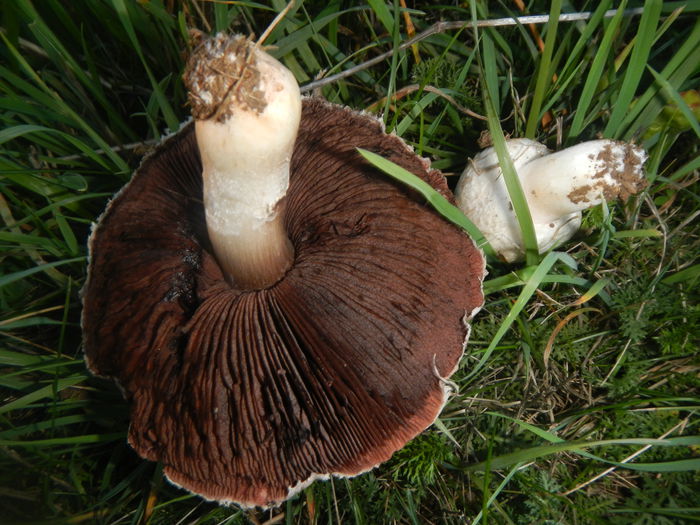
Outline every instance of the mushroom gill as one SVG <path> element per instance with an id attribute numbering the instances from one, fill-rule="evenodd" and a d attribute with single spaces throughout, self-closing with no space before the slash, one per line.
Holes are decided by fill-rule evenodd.
<path id="1" fill-rule="evenodd" d="M 456 370 L 469 330 L 467 322 L 482 305 L 483 256 L 466 234 L 442 219 L 415 194 L 382 176 L 356 153 L 358 147 L 374 151 L 423 178 L 446 196 L 451 196 L 441 173 L 429 169 L 399 138 L 385 134 L 378 120 L 317 99 L 305 99 L 292 159 L 283 221 L 295 254 L 291 266 L 280 280 L 260 290 L 242 290 L 226 279 L 209 243 L 202 201 L 202 168 L 192 123 L 167 139 L 143 162 L 128 185 L 112 201 L 91 234 L 89 274 L 83 293 L 84 345 L 88 367 L 96 374 L 116 379 L 131 403 L 130 445 L 144 458 L 163 463 L 165 475 L 174 483 L 209 499 L 246 506 L 275 506 L 315 479 L 332 475 L 353 476 L 378 465 L 436 420 L 449 392 L 444 380 Z"/>

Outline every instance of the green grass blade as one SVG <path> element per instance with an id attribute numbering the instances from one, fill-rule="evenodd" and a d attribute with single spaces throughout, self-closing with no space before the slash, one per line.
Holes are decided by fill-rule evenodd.
<path id="1" fill-rule="evenodd" d="M 673 284 L 680 283 L 686 281 L 690 281 L 692 285 L 692 283 L 696 283 L 700 278 L 700 263 L 699 263 L 679 271 L 668 276 L 662 279 L 662 282 L 666 284 Z"/>
<path id="2" fill-rule="evenodd" d="M 503 478 L 496 489 L 490 494 L 484 505 L 487 510 L 495 501 L 499 494 L 501 494 L 508 484 L 521 468 L 524 463 L 516 463 Z M 481 522 L 485 515 L 484 508 L 482 508 L 469 525 L 476 525 Z"/>
<path id="3" fill-rule="evenodd" d="M 31 22 L 28 26 L 36 37 L 42 48 L 47 50 L 53 62 L 59 70 L 71 73 L 79 82 L 79 86 L 87 89 L 90 97 L 82 97 L 85 104 L 91 104 L 93 98 L 97 101 L 102 109 L 107 113 L 109 121 L 117 124 L 123 133 L 131 134 L 131 129 L 121 116 L 115 111 L 113 103 L 109 101 L 99 80 L 96 75 L 91 78 L 86 73 L 56 35 L 48 26 L 32 4 L 25 0 L 21 0 L 17 4 Z"/>
<path id="4" fill-rule="evenodd" d="M 392 162 L 372 152 L 359 148 L 358 152 L 369 162 L 377 168 L 409 187 L 419 192 L 443 217 L 461 228 L 469 234 L 479 248 L 483 249 L 486 253 L 493 252 L 483 235 L 479 230 L 461 211 L 427 183 L 418 177 Z"/>
<path id="5" fill-rule="evenodd" d="M 608 123 L 603 132 L 603 137 L 616 138 L 622 134 L 622 122 L 633 100 L 646 65 L 654 40 L 655 31 L 659 21 L 663 2 L 659 0 L 646 0 L 638 31 L 636 36 L 636 40 L 619 93 L 614 103 Z"/>
<path id="6" fill-rule="evenodd" d="M 22 436 L 33 434 L 49 430 L 53 430 L 77 424 L 83 424 L 89 421 L 91 417 L 81 414 L 77 415 L 73 415 L 57 417 L 42 421 L 35 422 L 30 424 L 0 432 L 0 440 L 14 440 Z M 100 418 L 96 415 L 94 419 Z"/>
<path id="7" fill-rule="evenodd" d="M 536 236 L 531 214 L 511 158 L 508 152 L 504 135 L 500 122 L 499 114 L 491 93 L 497 91 L 497 86 L 491 86 L 493 74 L 488 71 L 497 66 L 491 61 L 487 61 L 486 57 L 482 57 L 482 53 L 476 53 L 480 68 L 483 72 L 484 86 L 482 90 L 487 116 L 490 135 L 493 146 L 497 154 L 504 179 L 521 231 L 526 254 L 526 264 L 531 265 L 536 264 L 539 259 Z M 474 25 L 474 35 L 475 41 L 479 42 L 479 32 Z M 472 18 L 476 20 L 476 6 L 472 2 Z M 484 41 L 489 39 L 489 33 L 485 32 L 481 34 Z M 483 44 L 485 50 L 488 44 Z"/>
<path id="8" fill-rule="evenodd" d="M 599 86 L 602 75 L 607 63 L 613 41 L 618 32 L 619 25 L 623 18 L 623 11 L 626 5 L 626 0 L 623 0 L 620 5 L 616 14 L 609 23 L 606 29 L 590 68 L 579 99 L 574 118 L 568 133 L 570 139 L 577 137 L 583 129 L 584 125 L 584 120 L 588 114 L 588 110 Z"/>
<path id="9" fill-rule="evenodd" d="M 339 17 L 348 15 L 352 13 L 360 11 L 367 8 L 362 6 L 353 7 L 316 18 L 312 24 L 307 25 L 299 23 L 291 27 L 293 31 L 275 41 L 275 47 L 270 50 L 272 55 L 278 57 L 284 57 L 297 50 L 302 45 L 315 35 L 317 36 L 320 31 L 333 22 L 337 21 Z"/>
<path id="10" fill-rule="evenodd" d="M 16 139 L 33 133 L 54 135 L 64 140 L 75 147 L 87 157 L 91 159 L 106 169 L 111 169 L 101 156 L 95 153 L 93 148 L 86 144 L 82 141 L 62 131 L 44 126 L 40 126 L 27 124 L 23 124 L 0 130 L 0 145 L 8 141 Z"/>
<path id="11" fill-rule="evenodd" d="M 485 365 L 500 342 L 531 298 L 553 266 L 558 260 L 563 260 L 564 254 L 557 252 L 550 252 L 535 269 L 527 280 L 525 285 L 506 317 L 500 325 L 489 345 L 478 362 L 472 369 L 467 376 L 467 380 L 477 374 Z"/>
<path id="12" fill-rule="evenodd" d="M 618 439 L 612 439 L 584 442 L 565 442 L 533 447 L 515 452 L 491 458 L 487 461 L 464 467 L 465 472 L 481 471 L 488 466 L 492 470 L 500 470 L 514 464 L 534 461 L 561 452 L 581 452 L 591 448 L 613 445 L 690 446 L 700 446 L 700 436 L 686 436 L 677 438 L 657 439 L 638 438 Z M 633 464 L 608 462 L 615 465 L 633 470 L 639 470 L 659 472 L 666 472 L 686 470 L 694 470 L 700 467 L 700 458 L 682 460 L 669 462 L 644 464 Z"/>
<path id="13" fill-rule="evenodd" d="M 654 77 L 656 81 L 661 87 L 663 91 L 671 100 L 686 119 L 698 138 L 700 138 L 700 125 L 697 118 L 693 112 L 688 106 L 681 96 L 666 79 L 649 66 L 648 69 Z"/>
<path id="14" fill-rule="evenodd" d="M 74 376 L 58 379 L 55 384 L 51 384 L 40 388 L 17 399 L 0 406 L 0 414 L 6 413 L 15 410 L 25 408 L 29 405 L 41 399 L 53 397 L 54 393 L 83 382 L 87 377 L 83 375 L 78 376 Z"/>
<path id="15" fill-rule="evenodd" d="M 698 20 L 679 48 L 668 61 L 666 65 L 659 74 L 676 90 L 680 89 L 681 85 L 692 75 L 696 72 L 700 64 L 700 20 Z M 658 96 L 659 87 L 657 83 L 647 89 L 641 97 L 634 101 L 634 105 L 630 108 L 621 125 L 624 130 L 624 140 L 629 140 L 641 131 L 645 131 L 658 116 L 663 106 L 664 100 Z"/>
<path id="16" fill-rule="evenodd" d="M 111 0 L 113 6 L 124 28 L 135 51 L 140 59 L 147 74 L 150 80 L 154 95 L 158 102 L 159 107 L 165 120 L 167 127 L 172 131 L 178 130 L 180 126 L 180 121 L 176 116 L 169 101 L 166 97 L 159 83 L 155 78 L 149 65 L 144 56 L 142 48 L 136 33 L 128 10 L 124 0 Z"/>
<path id="17" fill-rule="evenodd" d="M 72 263 L 85 261 L 85 256 L 77 257 L 45 264 L 24 270 L 0 276 L 0 288 L 3 287 L 32 275 L 45 271 L 50 268 Z"/>
<path id="18" fill-rule="evenodd" d="M 538 67 L 535 87 L 532 96 L 532 100 L 526 126 L 525 137 L 533 139 L 535 138 L 542 112 L 541 110 L 544 99 L 552 79 L 551 63 L 553 50 L 556 44 L 556 40 L 559 16 L 561 11 L 561 0 L 555 0 L 551 2 L 550 17 L 547 26 L 547 34 L 545 40 L 545 47 L 540 60 Z"/>
<path id="19" fill-rule="evenodd" d="M 394 17 L 387 4 L 384 0 L 368 0 L 368 4 L 386 30 L 389 35 L 393 34 L 394 30 Z"/>
<path id="20" fill-rule="evenodd" d="M 581 55 L 590 44 L 592 38 L 596 31 L 603 22 L 605 12 L 609 9 L 612 4 L 612 0 L 605 0 L 598 3 L 593 14 L 580 35 L 575 45 L 571 51 L 565 63 L 561 69 L 561 77 L 566 78 L 571 75 L 571 70 L 579 67 L 585 63 Z M 602 43 L 597 50 L 596 55 L 603 54 Z M 626 4 L 626 0 L 623 0 L 618 7 L 621 11 Z"/>
<path id="21" fill-rule="evenodd" d="M 0 446 L 15 447 L 54 447 L 62 445 L 94 444 L 99 443 L 105 443 L 124 439 L 126 433 L 121 432 L 117 433 L 79 435 L 62 438 L 56 438 L 37 440 L 6 440 L 0 439 Z"/>
<path id="22" fill-rule="evenodd" d="M 487 30 L 482 33 L 481 47 L 483 58 L 482 64 L 483 64 L 482 70 L 484 75 L 484 81 L 485 89 L 488 94 L 491 108 L 494 114 L 500 115 L 501 100 L 499 88 L 500 84 L 497 66 L 498 63 L 494 44 L 490 34 Z"/>
<path id="23" fill-rule="evenodd" d="M 526 254 L 526 262 L 528 266 L 536 264 L 540 259 L 537 247 L 537 240 L 531 213 L 521 184 L 508 150 L 505 138 L 499 122 L 493 111 L 489 109 L 488 114 L 489 127 L 494 148 L 497 154 L 508 193 L 520 227 Z"/>
<path id="24" fill-rule="evenodd" d="M 537 436 L 551 443 L 560 443 L 565 442 L 565 440 L 548 431 L 543 430 L 536 426 L 500 413 L 492 412 L 488 412 L 489 415 L 505 419 L 510 421 L 527 430 Z"/>
<path id="25" fill-rule="evenodd" d="M 112 161 L 119 171 L 128 173 L 129 169 L 126 164 L 94 130 L 80 117 L 76 111 L 68 106 L 55 91 L 51 90 L 29 64 L 7 39 L 3 32 L 0 31 L 0 37 L 9 51 L 29 77 L 48 95 L 47 102 L 59 112 L 75 123 L 75 125 L 84 131 L 106 154 Z"/>

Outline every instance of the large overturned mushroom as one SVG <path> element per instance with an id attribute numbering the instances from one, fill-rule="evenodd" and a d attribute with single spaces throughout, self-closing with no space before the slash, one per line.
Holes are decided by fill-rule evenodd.
<path id="1" fill-rule="evenodd" d="M 88 366 L 94 373 L 115 379 L 131 403 L 130 445 L 143 457 L 163 463 L 164 473 L 172 482 L 209 499 L 246 506 L 275 506 L 317 478 L 357 475 L 381 463 L 435 420 L 450 393 L 445 380 L 456 370 L 469 330 L 468 321 L 482 305 L 483 256 L 464 233 L 438 216 L 417 195 L 385 178 L 361 158 L 355 148 L 369 149 L 410 170 L 449 197 L 444 178 L 396 137 L 386 134 L 376 119 L 317 99 L 300 99 L 294 78 L 278 63 L 244 37 L 219 35 L 200 44 L 191 57 L 185 77 L 195 120 L 167 139 L 144 160 L 128 185 L 113 199 L 97 223 L 90 240 L 89 278 L 83 292 L 84 347 Z"/>

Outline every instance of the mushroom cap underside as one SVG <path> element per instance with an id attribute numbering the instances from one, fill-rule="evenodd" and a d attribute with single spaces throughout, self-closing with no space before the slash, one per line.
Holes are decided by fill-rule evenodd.
<path id="1" fill-rule="evenodd" d="M 376 119 L 315 99 L 306 99 L 293 158 L 284 221 L 296 254 L 293 266 L 281 280 L 267 290 L 239 291 L 226 282 L 209 247 L 201 199 L 201 168 L 192 124 L 163 142 L 142 164 L 131 181 L 110 204 L 91 235 L 88 281 L 83 291 L 83 324 L 86 361 L 94 373 L 116 379 L 131 402 L 130 443 L 142 457 L 163 463 L 165 474 L 175 483 L 206 498 L 250 506 L 276 505 L 315 478 L 359 474 L 382 462 L 435 420 L 446 400 L 445 379 L 456 370 L 468 332 L 466 321 L 482 306 L 483 255 L 463 232 L 439 217 L 420 198 L 377 172 L 357 154 L 355 147 L 367 148 L 406 168 L 449 196 L 443 175 L 430 170 L 399 138 L 386 134 Z"/>

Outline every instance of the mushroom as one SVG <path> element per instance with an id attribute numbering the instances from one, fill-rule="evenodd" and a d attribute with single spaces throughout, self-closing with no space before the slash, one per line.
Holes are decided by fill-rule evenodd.
<path id="1" fill-rule="evenodd" d="M 571 238 L 581 225 L 583 210 L 618 197 L 624 200 L 646 187 L 643 168 L 647 155 L 643 149 L 632 144 L 610 140 L 597 140 L 585 142 L 553 153 L 544 145 L 529 139 L 519 138 L 506 141 L 507 150 L 512 160 L 532 216 L 539 253 L 543 253 Z M 479 153 L 467 167 L 459 179 L 455 192 L 456 204 L 481 231 L 499 257 L 506 262 L 515 262 L 523 259 L 525 252 L 519 224 L 512 206 L 495 150 L 491 147 Z"/>
<path id="2" fill-rule="evenodd" d="M 436 419 L 450 392 L 448 379 L 457 368 L 469 331 L 468 322 L 483 304 L 484 257 L 468 236 L 433 212 L 418 195 L 388 179 L 362 159 L 355 148 L 369 149 L 408 169 L 451 199 L 444 177 L 395 136 L 386 134 L 377 119 L 315 98 L 302 99 L 290 73 L 245 37 L 219 35 L 200 44 L 191 56 L 185 74 L 194 120 L 166 139 L 142 163 L 130 181 L 110 203 L 91 233 L 88 278 L 82 293 L 85 361 L 93 373 L 116 380 L 131 404 L 130 445 L 144 458 L 161 462 L 169 481 L 213 501 L 265 507 L 277 505 L 320 477 L 357 475 L 383 462 Z"/>

